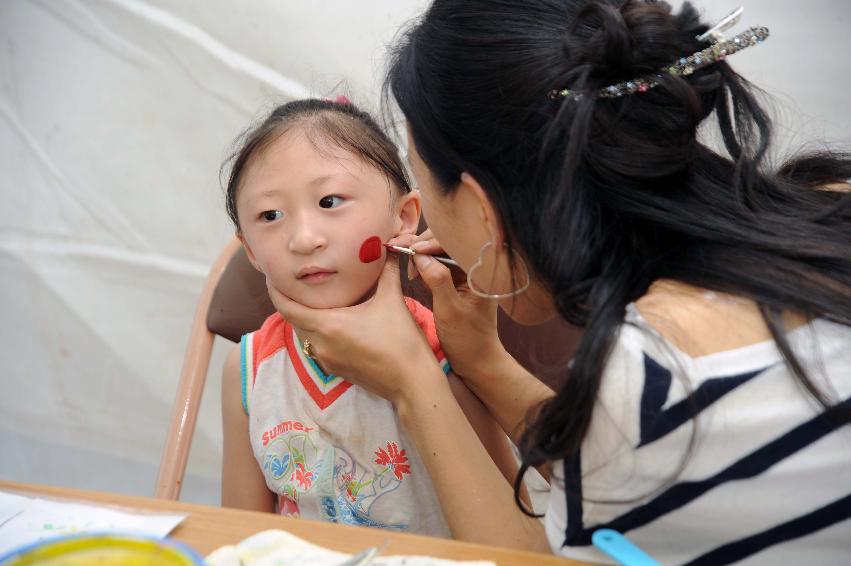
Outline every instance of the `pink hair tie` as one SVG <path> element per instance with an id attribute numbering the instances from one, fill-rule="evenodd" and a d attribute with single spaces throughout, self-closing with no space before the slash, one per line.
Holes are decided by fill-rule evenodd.
<path id="1" fill-rule="evenodd" d="M 333 99 L 329 97 L 324 97 L 322 100 L 329 102 L 333 102 L 337 104 L 348 105 L 352 104 L 349 98 L 344 95 L 339 95 Z"/>

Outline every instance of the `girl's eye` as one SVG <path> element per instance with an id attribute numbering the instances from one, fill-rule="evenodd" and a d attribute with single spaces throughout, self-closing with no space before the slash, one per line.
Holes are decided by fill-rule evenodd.
<path id="1" fill-rule="evenodd" d="M 335 195 L 329 195 L 320 199 L 319 203 L 320 207 L 328 209 L 337 207 L 341 205 L 344 201 L 343 197 Z"/>
<path id="2" fill-rule="evenodd" d="M 268 210 L 260 213 L 260 218 L 264 221 L 268 222 L 272 222 L 281 218 L 282 218 L 283 214 L 280 210 Z"/>

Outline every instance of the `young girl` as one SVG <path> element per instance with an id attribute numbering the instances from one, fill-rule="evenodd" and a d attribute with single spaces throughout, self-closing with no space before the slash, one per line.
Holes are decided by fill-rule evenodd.
<path id="1" fill-rule="evenodd" d="M 422 461 L 401 427 L 390 402 L 352 385 L 340 376 L 326 374 L 304 333 L 275 313 L 258 330 L 244 336 L 225 362 L 222 395 L 224 435 L 222 505 L 279 512 L 283 515 L 402 530 L 448 537 L 449 531 Z M 395 148 L 370 117 L 347 102 L 303 100 L 284 104 L 247 135 L 234 160 L 227 188 L 227 209 L 252 264 L 266 276 L 269 286 L 298 302 L 317 309 L 357 305 L 372 294 L 386 258 L 382 243 L 395 236 L 416 231 L 420 213 L 419 194 L 412 192 Z M 507 477 L 512 477 L 516 467 L 505 436 L 480 403 L 451 372 L 438 343 L 431 311 L 409 298 L 406 305 L 450 380 L 455 394 L 482 441 Z"/>

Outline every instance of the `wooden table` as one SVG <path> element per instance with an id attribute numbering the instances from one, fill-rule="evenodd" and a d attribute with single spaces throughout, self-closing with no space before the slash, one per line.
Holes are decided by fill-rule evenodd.
<path id="1" fill-rule="evenodd" d="M 0 490 L 17 492 L 23 495 L 53 498 L 120 507 L 133 510 L 181 513 L 188 516 L 171 532 L 171 537 L 187 544 L 203 555 L 223 545 L 235 543 L 259 531 L 270 529 L 282 529 L 313 543 L 343 552 L 354 553 L 372 545 L 380 545 L 389 540 L 389 545 L 381 552 L 386 555 L 417 554 L 460 560 L 491 560 L 501 566 L 541 565 L 582 566 L 586 563 L 544 555 L 428 537 L 387 532 L 382 530 L 333 524 L 309 520 L 285 518 L 274 514 L 239 510 L 149 498 L 57 487 L 0 481 Z"/>

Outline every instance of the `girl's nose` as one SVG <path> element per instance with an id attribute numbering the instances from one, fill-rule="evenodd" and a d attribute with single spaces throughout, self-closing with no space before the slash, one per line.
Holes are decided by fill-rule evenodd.
<path id="1" fill-rule="evenodd" d="M 288 247 L 291 252 L 303 255 L 307 255 L 325 247 L 327 243 L 327 240 L 315 224 L 310 221 L 311 220 L 306 218 L 293 222 L 293 231 L 289 239 Z"/>

